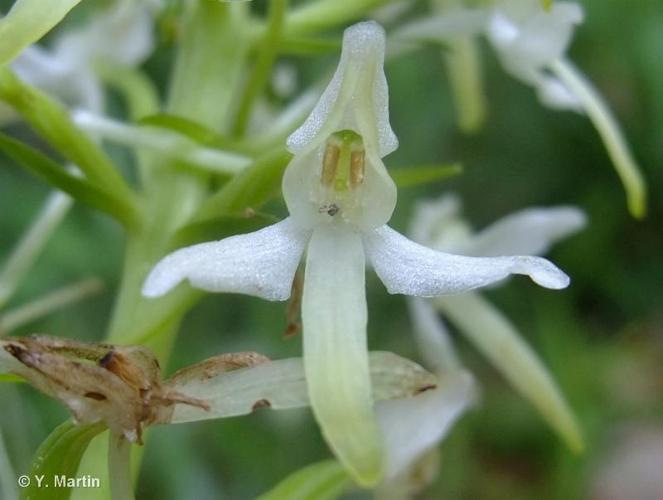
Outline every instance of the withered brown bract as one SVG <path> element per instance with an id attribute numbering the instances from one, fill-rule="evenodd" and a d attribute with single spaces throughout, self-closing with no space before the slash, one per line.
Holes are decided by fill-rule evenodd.
<path id="1" fill-rule="evenodd" d="M 159 364 L 154 354 L 147 348 L 140 346 L 116 346 L 109 344 L 77 341 L 46 336 L 33 336 L 0 341 L 3 348 L 21 363 L 12 371 L 26 379 L 39 390 L 65 404 L 77 423 L 92 423 L 103 421 L 114 433 L 123 435 L 127 440 L 142 444 L 142 432 L 145 427 L 152 424 L 169 422 L 174 404 L 185 404 L 208 410 L 209 406 L 204 400 L 193 398 L 170 388 L 171 383 L 181 383 L 185 380 L 206 379 L 221 373 L 265 362 L 268 358 L 256 353 L 236 353 L 217 356 L 177 372 L 170 381 L 162 381 Z"/>

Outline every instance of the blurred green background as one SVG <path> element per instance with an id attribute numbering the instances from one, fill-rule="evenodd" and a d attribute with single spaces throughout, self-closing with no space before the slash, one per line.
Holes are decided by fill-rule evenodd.
<path id="1" fill-rule="evenodd" d="M 572 277 L 572 287 L 561 292 L 547 291 L 522 278 L 485 294 L 507 314 L 551 369 L 578 416 L 585 434 L 588 449 L 581 457 L 571 454 L 531 408 L 469 344 L 456 336 L 462 357 L 482 386 L 482 403 L 463 418 L 443 445 L 439 478 L 423 498 L 484 499 L 604 498 L 597 494 L 598 475 L 619 451 L 624 437 L 644 432 L 663 432 L 663 169 L 663 3 L 659 0 L 583 1 L 587 20 L 578 30 L 569 55 L 600 89 L 619 119 L 649 183 L 650 194 L 647 219 L 638 222 L 627 214 L 622 188 L 591 122 L 579 115 L 542 108 L 532 90 L 505 74 L 489 48 L 481 44 L 490 113 L 484 130 L 470 138 L 457 132 L 448 83 L 439 49 L 429 48 L 389 63 L 386 70 L 390 88 L 392 125 L 400 140 L 400 149 L 385 160 L 388 168 L 436 162 L 459 161 L 466 167 L 462 176 L 436 185 L 400 191 L 392 226 L 406 231 L 415 200 L 453 190 L 462 195 L 467 216 L 479 228 L 510 212 L 529 206 L 576 205 L 587 211 L 590 223 L 584 231 L 557 245 L 548 256 Z M 264 410 L 247 417 L 153 429 L 137 489 L 137 498 L 174 499 L 252 498 L 301 466 L 330 456 L 309 411 L 273 412 Z M 77 204 L 61 226 L 10 305 L 17 305 L 56 287 L 90 275 L 101 276 L 107 287 L 100 295 L 27 326 L 15 334 L 43 333 L 92 340 L 102 340 L 118 282 L 124 240 L 120 228 L 105 217 Z M 232 294 L 207 296 L 186 318 L 166 373 L 221 352 L 255 350 L 274 358 L 300 356 L 301 338 L 284 339 L 285 305 Z M 2 384 L 0 421 L 17 474 L 25 472 L 38 445 L 67 415 L 62 407 L 26 386 Z M 49 189 L 0 156 L 0 262 L 38 210 Z M 371 348 L 389 350 L 416 359 L 405 303 L 401 296 L 389 296 L 374 275 L 368 275 L 369 333 Z M 311 59 L 288 58 L 298 69 L 300 87 L 306 87 L 335 65 L 336 53 Z M 173 47 L 163 46 L 145 66 L 162 88 L 166 81 Z M 275 201 L 269 208 L 274 214 L 284 215 L 284 204 Z M 9 131 L 14 135 L 29 136 L 20 124 Z M 636 480 L 624 471 L 621 481 Z M 116 150 L 120 162 L 128 155 Z M 266 2 L 255 0 L 257 10 Z"/>

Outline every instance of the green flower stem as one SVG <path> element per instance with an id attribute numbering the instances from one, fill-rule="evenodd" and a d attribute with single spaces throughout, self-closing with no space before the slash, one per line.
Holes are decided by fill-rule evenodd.
<path id="1" fill-rule="evenodd" d="M 559 60 L 550 65 L 552 69 L 581 101 L 586 112 L 602 139 L 626 192 L 628 207 L 632 215 L 637 218 L 642 218 L 646 215 L 647 195 L 646 183 L 640 169 L 631 152 L 616 119 L 603 99 L 594 87 L 570 61 L 564 60 Z"/>
<path id="2" fill-rule="evenodd" d="M 256 99 L 267 83 L 273 65 L 276 59 L 279 47 L 279 42 L 288 5 L 288 0 L 271 0 L 269 7 L 267 30 L 263 39 L 259 46 L 259 51 L 257 59 L 239 105 L 237 116 L 233 129 L 233 135 L 241 137 L 245 132 L 250 118 L 253 105 Z"/>
<path id="3" fill-rule="evenodd" d="M 98 145 L 72 122 L 66 109 L 39 90 L 21 81 L 7 68 L 0 68 L 0 98 L 9 104 L 42 136 L 61 154 L 67 158 L 85 173 L 88 178 L 131 205 L 135 204 L 134 194 L 108 157 Z"/>
<path id="4" fill-rule="evenodd" d="M 146 220 L 141 231 L 129 234 L 121 283 L 107 336 L 108 341 L 121 344 L 140 343 L 150 347 L 164 366 L 168 361 L 182 317 L 202 295 L 184 287 L 159 300 L 144 299 L 141 294 L 142 283 L 153 264 L 166 253 L 177 229 L 187 223 L 198 208 L 207 194 L 209 176 L 179 169 L 177 161 L 164 161 L 154 155 L 139 157 L 146 172 L 144 189 Z M 206 0 L 187 2 L 183 29 L 166 107 L 168 113 L 197 121 L 220 133 L 225 132 L 230 124 L 229 110 L 235 98 L 245 61 L 248 45 L 243 34 L 248 15 L 247 5 Z M 83 462 L 81 471 L 105 477 L 107 443 L 97 441 L 92 445 Z M 102 480 L 102 489 L 76 492 L 75 497 L 90 499 L 107 499 L 108 491 Z M 134 467 L 139 468 L 141 452 L 137 451 L 133 456 Z"/>
<path id="5" fill-rule="evenodd" d="M 135 498 L 133 492 L 130 463 L 131 445 L 124 437 L 109 433 L 109 441 L 108 445 L 109 451 L 108 459 L 109 467 L 109 475 L 112 500 L 132 500 Z"/>

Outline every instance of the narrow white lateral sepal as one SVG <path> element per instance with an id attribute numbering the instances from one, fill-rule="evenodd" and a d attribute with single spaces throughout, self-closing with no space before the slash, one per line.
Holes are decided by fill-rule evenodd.
<path id="1" fill-rule="evenodd" d="M 435 299 L 436 304 L 451 320 L 497 368 L 514 387 L 535 406 L 545 419 L 562 437 L 573 450 L 577 451 L 583 448 L 581 432 L 569 407 L 549 372 L 534 352 L 523 340 L 513 325 L 495 308 L 477 294 L 469 293 L 456 296 L 443 297 Z"/>
<path id="2" fill-rule="evenodd" d="M 312 235 L 308 250 L 302 307 L 304 358 L 305 369 L 311 404 L 324 436 L 341 461 L 359 483 L 366 486 L 374 485 L 380 480 L 382 473 L 381 439 L 372 404 L 366 335 L 367 315 L 365 292 L 365 259 L 360 235 L 344 227 L 327 225 L 317 228 Z"/>
<path id="3" fill-rule="evenodd" d="M 367 255 L 376 272 L 390 293 L 427 297 L 464 292 L 500 281 L 512 274 L 520 274 L 527 275 L 538 284 L 547 288 L 560 289 L 569 285 L 569 277 L 546 259 L 530 256 L 489 257 L 467 257 L 439 252 L 418 244 L 385 225 L 375 230 L 364 233 L 364 241 Z"/>
<path id="4" fill-rule="evenodd" d="M 231 292 L 252 295 L 271 300 L 286 300 L 290 295 L 292 282 L 308 237 L 308 233 L 302 232 L 295 227 L 290 218 L 252 233 L 234 236 L 219 241 L 199 244 L 177 250 L 164 258 L 152 269 L 143 286 L 143 295 L 149 297 L 157 297 L 165 294 L 186 278 L 193 287 L 212 292 Z"/>

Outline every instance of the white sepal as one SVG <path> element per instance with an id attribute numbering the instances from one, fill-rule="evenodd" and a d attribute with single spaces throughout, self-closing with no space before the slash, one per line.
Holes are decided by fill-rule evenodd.
<path id="1" fill-rule="evenodd" d="M 571 206 L 560 206 L 547 208 L 528 208 L 505 216 L 484 229 L 468 237 L 466 241 L 454 247 L 453 250 L 467 255 L 488 257 L 510 255 L 542 255 L 554 244 L 582 229 L 586 224 L 586 214 L 581 210 Z"/>
<path id="2" fill-rule="evenodd" d="M 376 409 L 385 442 L 386 457 L 385 472 L 385 479 L 393 478 L 402 472 L 424 453 L 441 442 L 459 416 L 475 402 L 475 384 L 471 375 L 464 371 L 455 371 L 438 378 L 438 386 L 413 397 L 387 401 L 377 402 Z"/>
<path id="3" fill-rule="evenodd" d="M 293 279 L 309 235 L 301 231 L 288 218 L 280 222 L 252 233 L 234 236 L 219 241 L 203 243 L 180 249 L 163 258 L 152 270 L 144 283 L 142 292 L 145 297 L 157 297 L 165 294 L 186 278 L 193 287 L 212 292 L 223 292 L 240 293 L 257 296 L 270 300 L 286 300 L 290 295 Z"/>
<path id="4" fill-rule="evenodd" d="M 388 88 L 383 68 L 385 47 L 385 30 L 375 22 L 357 23 L 344 31 L 343 48 L 340 61 L 334 76 L 307 120 L 288 138 L 287 147 L 292 153 L 297 154 L 316 147 L 332 133 L 338 130 L 347 129 L 354 130 L 363 136 L 367 149 L 377 150 L 381 158 L 398 148 L 398 141 L 389 123 L 388 98 Z"/>
<path id="5" fill-rule="evenodd" d="M 529 256 L 485 257 L 467 257 L 439 252 L 415 243 L 404 236 L 385 225 L 375 230 L 364 233 L 364 241 L 367 255 L 373 267 L 389 292 L 424 297 L 460 293 L 492 284 L 514 274 L 527 275 L 540 286 L 553 289 L 565 288 L 569 283 L 569 277 L 545 258 Z"/>

